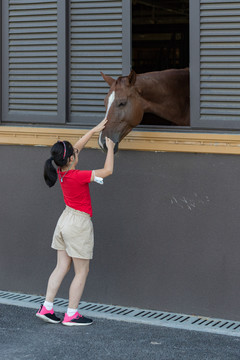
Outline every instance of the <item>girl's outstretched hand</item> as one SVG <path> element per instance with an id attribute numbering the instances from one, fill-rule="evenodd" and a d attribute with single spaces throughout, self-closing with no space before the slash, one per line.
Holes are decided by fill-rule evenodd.
<path id="1" fill-rule="evenodd" d="M 108 120 L 105 118 L 100 122 L 100 123 L 93 128 L 94 133 L 95 132 L 99 132 L 102 131 L 105 127 L 106 124 Z"/>
<path id="2" fill-rule="evenodd" d="M 106 146 L 109 150 L 113 150 L 115 145 L 115 144 L 110 138 L 106 137 L 105 138 L 106 142 Z"/>

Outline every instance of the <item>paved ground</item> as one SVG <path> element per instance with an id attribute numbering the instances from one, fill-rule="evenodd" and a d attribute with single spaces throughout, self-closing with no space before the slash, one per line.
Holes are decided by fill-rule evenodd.
<path id="1" fill-rule="evenodd" d="M 31 309 L 0 304 L 0 360 L 50 360 L 54 359 L 69 360 L 136 360 L 240 360 L 240 338 L 220 335 L 152 326 L 115 321 L 97 319 L 93 325 L 86 327 L 69 328 L 59 324 L 55 325 L 47 324 L 35 317 L 35 310 Z"/>

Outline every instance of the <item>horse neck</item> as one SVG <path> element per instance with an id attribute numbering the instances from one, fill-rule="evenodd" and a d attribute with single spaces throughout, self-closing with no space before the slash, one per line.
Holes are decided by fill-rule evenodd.
<path id="1" fill-rule="evenodd" d="M 184 95 L 187 90 L 183 85 L 179 86 L 180 76 L 182 76 L 179 71 L 169 70 L 164 71 L 154 72 L 149 73 L 138 74 L 136 80 L 136 86 L 141 97 L 143 107 L 145 112 L 149 112 L 153 111 L 157 115 L 164 117 L 166 111 L 166 107 L 164 104 L 165 101 L 170 98 L 174 104 L 176 97 L 180 98 Z"/>
<path id="2" fill-rule="evenodd" d="M 136 81 L 136 86 L 140 91 L 140 92 L 143 97 L 148 95 L 149 94 L 151 95 L 154 91 L 153 85 L 154 81 L 153 76 L 148 75 L 148 73 L 144 74 L 137 74 Z"/>
<path id="3" fill-rule="evenodd" d="M 167 82 L 167 78 L 169 77 L 170 73 L 156 72 L 152 72 L 150 73 L 138 74 L 137 77 L 136 81 L 136 85 L 140 91 L 142 95 L 142 97 L 147 99 L 149 98 L 151 99 L 155 97 L 155 94 L 160 95 L 158 94 L 162 95 L 166 88 Z"/>

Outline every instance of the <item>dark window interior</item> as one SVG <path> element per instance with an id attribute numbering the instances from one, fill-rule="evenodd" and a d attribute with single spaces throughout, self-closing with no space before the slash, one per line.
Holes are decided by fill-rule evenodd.
<path id="1" fill-rule="evenodd" d="M 189 0 L 132 0 L 132 68 L 138 73 L 157 71 L 173 68 L 184 68 L 189 66 Z M 150 114 L 145 114 L 142 124 L 155 125 L 172 125 L 167 121 Z"/>

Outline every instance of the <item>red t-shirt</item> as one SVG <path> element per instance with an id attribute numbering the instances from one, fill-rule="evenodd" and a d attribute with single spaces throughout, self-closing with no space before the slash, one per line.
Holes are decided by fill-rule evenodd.
<path id="1" fill-rule="evenodd" d="M 58 174 L 59 180 L 63 193 L 65 204 L 73 209 L 81 211 L 87 213 L 92 217 L 92 210 L 91 199 L 90 195 L 89 184 L 91 180 L 92 171 L 70 170 L 66 173 L 58 170 Z"/>

